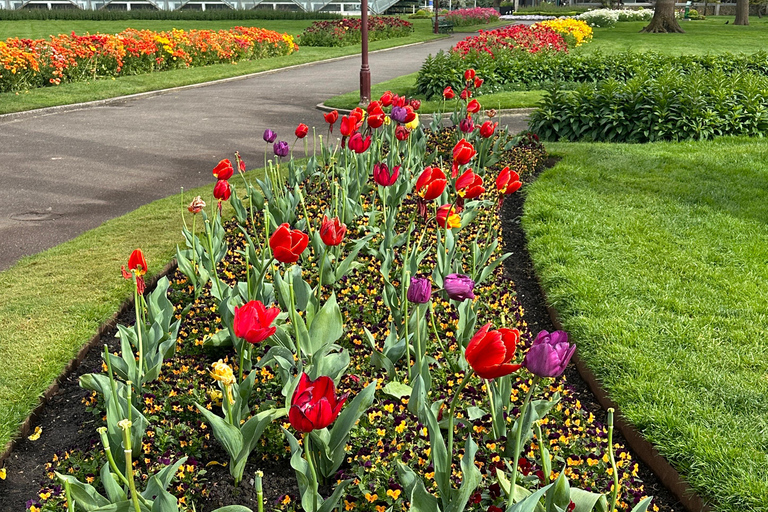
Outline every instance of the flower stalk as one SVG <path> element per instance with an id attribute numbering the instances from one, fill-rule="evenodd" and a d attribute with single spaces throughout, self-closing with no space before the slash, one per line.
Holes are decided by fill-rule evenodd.
<path id="1" fill-rule="evenodd" d="M 515 503 L 516 499 L 516 493 L 518 466 L 518 458 L 521 450 L 522 428 L 523 424 L 531 399 L 534 389 L 540 380 L 540 376 L 535 376 L 526 394 L 520 414 L 519 419 L 519 426 L 516 431 L 514 447 L 511 456 L 513 463 L 513 470 L 511 482 L 512 484 L 510 498 L 510 503 Z"/>
<path id="2" fill-rule="evenodd" d="M 612 470 L 613 482 L 613 486 L 610 497 L 609 512 L 613 512 L 615 509 L 618 497 L 619 487 L 619 477 L 615 460 L 613 442 L 614 420 L 614 408 L 609 408 L 607 412 L 607 422 L 609 453 L 609 457 Z"/>
<path id="3" fill-rule="evenodd" d="M 453 452 L 454 426 L 455 418 L 455 411 L 459 396 L 470 379 L 474 372 L 471 368 L 469 368 L 456 391 L 449 405 L 448 428 L 448 441 L 447 445 L 448 451 L 448 455 L 452 460 Z"/>

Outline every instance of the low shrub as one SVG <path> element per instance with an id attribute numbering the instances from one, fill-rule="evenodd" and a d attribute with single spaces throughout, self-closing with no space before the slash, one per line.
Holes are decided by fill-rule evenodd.
<path id="1" fill-rule="evenodd" d="M 577 47 L 592 40 L 593 34 L 592 28 L 584 21 L 571 18 L 557 18 L 557 19 L 542 21 L 535 25 L 543 26 L 552 29 L 564 37 L 569 47 Z"/>
<path id="2" fill-rule="evenodd" d="M 362 38 L 361 33 L 361 18 L 345 18 L 340 20 L 320 21 L 314 23 L 302 32 L 298 39 L 302 46 L 340 47 L 361 43 Z M 374 41 L 407 36 L 413 32 L 413 24 L 400 18 L 394 17 L 374 17 L 368 17 L 368 29 L 369 41 Z"/>
<path id="3" fill-rule="evenodd" d="M 560 16 L 574 15 L 583 13 L 589 10 L 589 7 L 579 7 L 570 5 L 556 6 L 552 4 L 546 4 L 542 3 L 541 5 L 528 7 L 519 7 L 516 12 L 516 14 L 524 14 L 529 15 L 538 14 Z"/>
<path id="4" fill-rule="evenodd" d="M 596 9 L 579 15 L 578 19 L 585 21 L 592 27 L 613 27 L 617 22 L 638 21 L 648 21 L 653 17 L 654 11 L 649 9 L 639 9 L 635 10 L 627 9 Z"/>
<path id="5" fill-rule="evenodd" d="M 174 30 L 167 32 L 128 29 L 118 34 L 70 35 L 51 36 L 48 40 L 36 40 L 12 38 L 0 43 L 0 93 L 69 82 L 147 73 L 172 69 L 286 55 L 298 50 L 292 36 L 256 27 L 236 27 L 229 30 Z"/>
<path id="6" fill-rule="evenodd" d="M 629 9 L 623 9 L 619 11 L 618 22 L 638 21 L 649 21 L 653 18 L 654 10 L 650 9 L 644 9 L 641 7 L 635 10 Z"/>
<path id="7" fill-rule="evenodd" d="M 476 8 L 462 9 L 451 11 L 445 15 L 445 18 L 457 27 L 484 24 L 488 24 L 499 20 L 500 13 L 494 9 L 490 8 Z"/>
<path id="8" fill-rule="evenodd" d="M 421 9 L 408 16 L 409 19 L 427 19 L 432 18 L 432 14 L 427 11 L 423 9 Z"/>
<path id="9" fill-rule="evenodd" d="M 126 10 L 42 9 L 17 9 L 13 10 L 0 8 L 0 20 L 88 20 L 99 21 L 122 20 L 202 20 L 200 21 L 261 19 L 268 20 L 311 20 L 340 19 L 342 15 L 326 12 L 287 11 L 268 9 L 209 9 L 205 11 L 180 10 L 172 11 L 144 9 Z"/>
<path id="10" fill-rule="evenodd" d="M 729 74 L 720 69 L 708 71 L 700 70 L 684 76 L 676 70 L 670 69 L 655 77 L 647 73 L 639 74 L 625 82 L 613 79 L 594 84 L 582 84 L 571 93 L 555 86 L 549 91 L 529 120 L 530 129 L 546 140 L 621 142 L 647 142 L 663 140 L 709 139 L 720 135 L 739 135 L 762 136 L 768 132 L 768 77 L 752 73 Z"/>

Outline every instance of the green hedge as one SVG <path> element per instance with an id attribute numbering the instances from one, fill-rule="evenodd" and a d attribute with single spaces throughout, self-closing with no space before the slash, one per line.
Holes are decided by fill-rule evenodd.
<path id="1" fill-rule="evenodd" d="M 582 84 L 573 91 L 566 91 L 559 87 L 551 88 L 530 117 L 530 129 L 545 140 L 623 142 L 645 142 L 665 140 L 708 139 L 722 135 L 764 136 L 768 131 L 768 77 L 751 73 L 728 74 L 722 70 L 698 71 L 689 75 L 682 75 L 672 68 L 656 77 L 645 74 L 638 75 L 625 82 L 612 79 L 595 84 Z"/>
<path id="2" fill-rule="evenodd" d="M 169 11 L 144 9 L 128 11 L 106 10 L 56 9 L 26 9 L 8 10 L 0 9 L 0 20 L 8 21 L 21 20 L 89 20 L 100 21 L 123 20 L 200 20 L 204 21 L 217 20 L 237 20 L 258 19 L 281 20 L 303 20 L 338 19 L 342 17 L 338 14 L 315 12 L 310 13 L 299 11 L 294 12 L 269 9 L 236 10 L 232 9 L 215 9 L 204 11 Z"/>
<path id="3" fill-rule="evenodd" d="M 442 52 L 426 60 L 419 72 L 417 83 L 418 92 L 429 98 L 441 94 L 444 88 L 449 85 L 455 88 L 463 86 L 463 70 L 473 67 L 484 80 L 483 92 L 494 92 L 506 90 L 541 88 L 555 82 L 563 84 L 573 84 L 613 79 L 625 81 L 639 74 L 654 77 L 671 70 L 681 74 L 689 74 L 704 70 L 720 70 L 727 74 L 750 72 L 768 76 L 768 52 L 762 51 L 751 54 L 668 55 L 654 52 L 641 53 L 630 51 L 609 55 L 598 52 L 587 54 L 556 52 L 544 52 L 532 53 L 516 50 L 498 50 L 494 57 L 487 53 L 467 54 L 464 58 L 452 52 Z"/>

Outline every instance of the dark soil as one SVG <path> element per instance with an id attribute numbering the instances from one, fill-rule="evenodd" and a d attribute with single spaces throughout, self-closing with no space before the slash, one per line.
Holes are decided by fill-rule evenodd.
<path id="1" fill-rule="evenodd" d="M 85 449 L 98 441 L 96 429 L 101 419 L 85 409 L 82 400 L 91 394 L 78 386 L 79 375 L 101 371 L 101 354 L 105 343 L 109 345 L 111 351 L 118 350 L 119 344 L 115 336 L 117 330 L 110 330 L 96 343 L 78 368 L 67 378 L 61 382 L 58 392 L 48 403 L 33 425 L 42 427 L 42 436 L 36 441 L 22 440 L 5 463 L 8 478 L 0 483 L 0 512 L 23 512 L 28 500 L 35 498 L 47 476 L 45 465 L 56 454 L 75 448 Z M 518 297 L 524 308 L 526 320 L 532 332 L 554 329 L 527 250 L 525 235 L 519 222 L 523 211 L 524 195 L 519 193 L 506 198 L 501 212 L 505 249 L 514 255 L 504 263 L 515 284 Z M 207 512 L 229 504 L 239 504 L 256 508 L 256 495 L 253 478 L 257 469 L 264 471 L 263 488 L 268 507 L 279 501 L 288 493 L 293 501 L 299 495 L 294 473 L 287 461 L 248 464 L 243 482 L 235 488 L 227 467 L 215 466 L 208 467 L 206 477 L 210 494 L 204 502 L 198 504 L 202 512 Z M 640 466 L 639 475 L 645 483 L 646 494 L 655 496 L 655 502 L 662 512 L 680 512 L 684 510 L 674 497 L 644 464 L 634 457 Z M 598 421 L 605 421 L 605 414 L 596 399 L 572 365 L 566 372 L 567 379 L 585 409 L 595 414 Z M 117 322 L 127 325 L 132 323 L 132 310 L 128 307 L 126 311 Z M 226 455 L 222 452 L 211 454 L 211 460 L 226 460 Z M 558 160 L 550 158 L 545 167 L 551 167 Z M 626 444 L 619 434 L 616 441 Z"/>
<path id="2" fill-rule="evenodd" d="M 544 330 L 552 332 L 555 328 L 548 313 L 547 304 L 538 281 L 527 247 L 526 235 L 521 225 L 525 199 L 525 194 L 517 193 L 506 198 L 501 211 L 502 228 L 505 251 L 512 253 L 512 257 L 507 258 L 504 263 L 506 269 L 514 283 L 518 299 L 523 307 L 525 319 L 531 331 L 535 333 Z M 654 502 L 661 512 L 685 512 L 684 508 L 671 492 L 661 483 L 654 473 L 633 453 L 633 460 L 639 464 L 638 475 L 645 484 L 645 494 L 654 496 Z M 576 396 L 585 410 L 593 413 L 597 421 L 605 423 L 607 415 L 572 363 L 566 370 L 565 374 L 569 385 L 574 388 Z M 531 179 L 536 177 L 542 171 L 555 165 L 559 159 L 550 157 Z M 628 446 L 620 432 L 614 431 L 614 441 Z"/>

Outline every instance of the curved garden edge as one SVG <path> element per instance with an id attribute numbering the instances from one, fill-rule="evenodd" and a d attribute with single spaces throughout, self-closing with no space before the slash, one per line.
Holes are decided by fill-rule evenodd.
<path id="1" fill-rule="evenodd" d="M 110 330 L 116 329 L 118 318 L 125 313 L 133 309 L 134 305 L 133 295 L 126 299 L 112 316 L 98 328 L 89 341 L 84 344 L 48 388 L 41 394 L 39 403 L 21 424 L 16 437 L 8 442 L 0 455 L 0 467 L 3 467 L 4 462 L 8 459 L 19 442 L 28 435 L 32 426 L 38 419 L 41 413 L 51 399 L 59 391 L 59 385 L 77 369 L 88 353 Z M 178 266 L 174 258 L 157 274 L 146 280 L 147 291 L 153 290 L 159 280 L 173 273 Z"/>
<path id="2" fill-rule="evenodd" d="M 608 393 L 594 374 L 583 361 L 577 352 L 572 359 L 573 365 L 603 410 L 612 408 L 616 411 L 615 424 L 627 444 L 631 449 L 688 512 L 711 512 L 711 507 L 695 491 L 680 474 L 633 425 L 624 418 L 619 407 L 610 397 Z M 527 245 L 527 236 L 519 222 L 524 210 L 525 195 L 514 196 L 514 204 L 502 210 L 502 225 L 517 221 L 519 241 L 523 249 L 519 255 L 524 259 L 523 265 L 527 265 L 530 270 L 529 276 L 524 272 L 517 272 L 513 277 L 517 288 L 521 285 L 520 280 L 528 280 L 528 290 L 534 294 L 538 293 L 540 302 L 545 306 L 548 319 L 556 330 L 564 330 L 557 313 L 548 300 L 539 277 L 535 272 Z M 521 295 L 519 299 L 525 311 L 529 311 L 531 302 L 536 302 L 537 298 L 527 298 Z M 537 172 L 536 177 L 553 164 Z M 505 232 L 505 244 L 508 236 Z"/>

